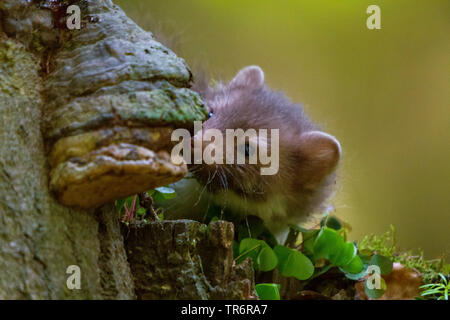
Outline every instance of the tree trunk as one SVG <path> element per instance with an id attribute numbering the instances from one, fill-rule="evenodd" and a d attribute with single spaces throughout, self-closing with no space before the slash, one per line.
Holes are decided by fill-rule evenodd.
<path id="1" fill-rule="evenodd" d="M 0 47 L 0 235 L 0 299 L 124 298 L 134 298 L 133 285 L 126 259 L 118 223 L 111 206 L 106 206 L 102 209 L 87 211 L 75 210 L 64 207 L 57 203 L 48 191 L 48 171 L 40 125 L 42 101 L 40 96 L 41 80 L 38 75 L 39 61 L 18 42 L 2 36 Z M 70 265 L 78 265 L 81 271 L 81 290 L 69 290 L 66 284 L 67 277 L 66 270 Z"/>
<path id="2" fill-rule="evenodd" d="M 43 137 L 40 130 L 42 103 L 39 90 L 42 86 L 42 80 L 38 74 L 40 61 L 19 42 L 2 35 L 0 46 L 0 234 L 0 299 L 65 299 L 96 298 L 111 299 L 116 298 L 127 299 L 134 298 L 133 284 L 126 258 L 118 223 L 111 206 L 89 211 L 75 210 L 64 207 L 57 203 L 48 190 L 48 172 Z M 81 271 L 81 289 L 69 290 L 66 284 L 67 277 L 66 270 L 71 265 L 78 265 Z"/>
<path id="3" fill-rule="evenodd" d="M 136 193 L 180 178 L 183 168 L 172 166 L 154 150 L 161 142 L 174 127 L 188 127 L 193 121 L 205 119 L 206 111 L 198 95 L 188 89 L 192 76 L 185 62 L 153 39 L 151 34 L 142 30 L 109 0 L 2 0 L 0 6 L 0 299 L 136 299 L 134 279 L 138 281 L 137 298 L 175 298 L 184 288 L 170 291 L 171 295 L 155 294 L 154 287 L 166 288 L 175 282 L 169 276 L 161 276 L 153 287 L 148 278 L 155 279 L 154 269 L 163 273 L 169 268 L 167 275 L 181 274 L 181 270 L 191 270 L 178 284 L 198 278 L 203 290 L 184 291 L 183 298 L 249 298 L 253 295 L 252 266 L 234 268 L 232 257 L 233 230 L 222 224 L 213 237 L 206 237 L 206 227 L 194 222 L 155 222 L 137 232 L 129 239 L 126 253 L 117 214 L 111 202 L 125 192 Z M 68 30 L 65 23 L 67 5 L 79 5 L 82 13 L 82 30 Z M 118 158 L 108 162 L 100 161 L 117 151 L 117 144 L 134 158 L 126 158 L 127 168 Z M 81 283 L 80 288 L 70 286 L 68 266 L 79 266 Z M 172 248 L 174 257 L 184 253 L 191 264 L 172 264 L 165 257 Z M 144 245 L 148 250 L 135 255 L 131 249 L 144 246 L 137 239 L 148 239 L 155 241 Z M 162 238 L 173 244 L 185 241 L 181 246 L 163 247 Z M 60 203 L 81 207 L 98 206 L 93 209 L 76 209 L 65 206 Z M 156 176 L 156 181 L 150 182 L 154 170 L 164 168 Z M 191 240 L 199 238 L 200 244 L 196 247 Z M 113 171 L 105 172 L 106 165 L 112 166 Z M 148 262 L 155 254 L 161 259 Z M 126 139 L 125 144 L 118 144 L 117 139 Z M 227 281 L 231 281 L 231 289 L 227 289 Z M 147 157 L 142 161 L 139 151 Z M 211 256 L 216 251 L 221 254 Z"/>
<path id="4" fill-rule="evenodd" d="M 185 116 L 189 119 L 189 104 L 194 105 L 188 93 L 173 86 L 185 87 L 191 76 L 183 61 L 168 53 L 162 58 L 163 47 L 152 40 L 151 35 L 138 27 L 116 6 L 109 0 L 75 1 L 41 1 L 8 0 L 0 2 L 0 241 L 0 299 L 81 299 L 85 298 L 104 299 L 135 299 L 133 283 L 116 214 L 112 205 L 86 210 L 73 209 L 60 205 L 49 191 L 49 172 L 53 169 L 47 158 L 57 139 L 88 132 L 95 116 L 99 126 L 109 127 L 107 110 L 100 108 L 113 104 L 119 114 L 128 112 L 128 121 L 132 121 L 133 116 L 141 115 L 141 123 L 155 118 L 155 111 L 184 103 Z M 169 92 L 174 100 L 165 99 L 161 105 L 147 107 L 153 112 L 147 118 L 130 106 L 130 100 L 122 102 L 123 93 L 135 89 L 142 95 L 152 94 L 152 98 L 164 98 L 163 93 Z M 131 37 L 136 40 L 128 42 L 130 52 L 144 49 L 137 46 L 146 43 L 154 48 L 148 48 L 148 55 L 155 60 L 153 64 L 134 64 L 123 60 L 116 43 Z M 80 5 L 82 17 L 82 30 L 68 30 L 66 26 L 66 9 L 69 4 Z M 66 282 L 70 275 L 65 272 L 70 265 L 79 266 L 81 274 L 81 289 L 69 289 Z M 152 90 L 158 86 L 150 80 L 152 76 L 159 79 L 159 86 L 164 86 L 165 90 Z M 134 105 L 146 106 L 139 98 L 134 97 Z M 81 109 L 69 107 L 75 101 Z M 109 32 L 115 37 L 106 40 Z M 108 92 L 109 102 L 102 93 Z M 120 68 L 128 63 L 129 68 Z M 100 192 L 93 197 L 102 197 Z M 123 174 L 119 179 L 126 180 Z"/>
<path id="5" fill-rule="evenodd" d="M 240 300 L 255 299 L 254 290 L 254 277 L 250 258 L 235 267 L 233 257 L 233 249 L 234 229 L 232 223 L 223 221 L 212 222 L 207 226 L 195 221 L 187 220 L 174 220 L 172 221 L 158 221 L 123 229 L 127 253 L 131 269 L 136 285 L 136 294 L 138 299 L 235 299 Z"/>

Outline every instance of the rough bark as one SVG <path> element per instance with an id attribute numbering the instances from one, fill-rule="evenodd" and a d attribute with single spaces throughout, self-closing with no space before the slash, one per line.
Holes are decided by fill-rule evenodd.
<path id="1" fill-rule="evenodd" d="M 91 145 L 107 144 L 123 138 L 122 133 L 136 145 L 130 151 L 153 148 L 161 142 L 146 128 L 188 126 L 194 120 L 203 120 L 205 109 L 197 94 L 187 89 L 192 76 L 184 61 L 155 41 L 150 34 L 142 30 L 109 0 L 5 0 L 0 3 L 0 293 L 0 299 L 130 299 L 137 298 L 184 298 L 188 299 L 227 298 L 253 298 L 253 276 L 250 264 L 233 267 L 232 250 L 233 229 L 229 223 L 214 223 L 209 228 L 194 221 L 153 222 L 141 228 L 129 231 L 126 254 L 118 219 L 111 204 L 96 209 L 79 210 L 62 206 L 49 190 L 50 179 L 59 162 L 68 164 L 77 152 L 91 152 Z M 79 4 L 84 14 L 81 32 L 64 30 L 64 14 L 68 4 Z M 66 284 L 69 265 L 78 265 L 81 271 L 81 290 L 69 290 Z M 58 157 L 48 156 L 58 141 L 63 141 L 58 148 Z M 132 193 L 146 191 L 147 186 L 143 185 L 141 190 L 132 190 Z M 90 138 L 88 142 L 78 139 L 78 135 Z M 69 165 L 84 165 L 79 159 Z M 119 187 L 122 178 L 114 176 Z M 142 132 L 150 133 L 143 139 Z"/>
<path id="2" fill-rule="evenodd" d="M 0 43 L 0 236 L 0 299 L 31 299 L 134 298 L 133 285 L 126 260 L 118 224 L 110 205 L 94 212 L 75 210 L 64 207 L 57 203 L 48 190 L 48 170 L 40 126 L 42 101 L 40 96 L 41 80 L 38 75 L 39 61 L 17 41 L 2 36 Z M 69 265 L 78 265 L 81 270 L 81 290 L 69 290 L 66 285 L 67 276 L 66 270 Z"/>
<path id="3" fill-rule="evenodd" d="M 69 1 L 49 1 L 4 0 L 0 4 L 0 244 L 0 299 L 128 299 L 136 297 L 116 214 L 111 204 L 95 210 L 77 210 L 61 206 L 49 191 L 49 173 L 51 166 L 47 157 L 56 139 L 91 130 L 92 115 L 97 119 L 96 126 L 106 125 L 110 119 L 108 111 L 97 107 L 113 105 L 127 121 L 137 118 L 141 126 L 160 120 L 186 122 L 201 118 L 201 111 L 189 107 L 199 103 L 193 93 L 181 87 L 187 86 L 191 76 L 183 60 L 168 52 L 147 33 L 134 24 L 120 9 L 109 0 Z M 82 10 L 83 29 L 71 31 L 65 29 L 65 10 L 69 4 L 79 4 Z M 66 271 L 71 264 L 81 268 L 81 290 L 69 290 L 65 283 L 69 275 Z M 141 52 L 151 58 L 141 62 L 141 57 L 123 54 L 122 50 Z M 77 107 L 63 109 L 72 103 Z M 126 64 L 127 68 L 120 68 L 120 63 Z M 139 46 L 150 45 L 148 49 Z"/>
<path id="4" fill-rule="evenodd" d="M 250 259 L 238 265 L 234 265 L 232 244 L 234 235 L 233 224 L 229 222 L 219 221 L 213 222 L 207 226 L 191 220 L 175 220 L 171 221 L 156 221 L 123 229 L 129 263 L 135 282 L 137 299 L 255 299 L 254 293 L 253 272 Z"/>

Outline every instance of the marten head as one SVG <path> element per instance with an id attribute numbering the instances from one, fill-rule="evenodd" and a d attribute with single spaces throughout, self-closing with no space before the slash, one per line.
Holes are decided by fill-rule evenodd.
<path id="1" fill-rule="evenodd" d="M 209 191 L 216 193 L 231 191 L 239 198 L 260 202 L 265 201 L 282 194 L 291 199 L 297 199 L 306 210 L 311 210 L 329 194 L 329 187 L 334 181 L 334 172 L 341 155 L 341 149 L 338 141 L 330 135 L 321 131 L 305 114 L 301 105 L 293 103 L 281 93 L 272 90 L 265 85 L 263 71 L 258 66 L 249 66 L 239 71 L 235 77 L 227 84 L 220 83 L 213 87 L 194 88 L 203 96 L 210 113 L 210 118 L 204 122 L 201 137 L 198 132 L 194 139 L 203 139 L 202 152 L 217 141 L 205 142 L 205 133 L 210 129 L 218 129 L 223 135 L 223 146 L 215 145 L 218 149 L 222 147 L 224 156 L 226 152 L 227 142 L 225 138 L 227 129 L 255 130 L 258 134 L 260 129 L 268 129 L 267 138 L 245 138 L 240 145 L 234 146 L 236 160 L 238 152 L 245 153 L 246 164 L 229 163 L 211 164 L 202 163 L 190 165 L 189 169 L 194 175 Z M 267 148 L 268 152 L 278 152 L 279 168 L 275 174 L 261 175 L 261 168 L 268 167 L 259 160 L 254 164 L 248 164 L 249 160 L 260 147 Z M 271 148 L 276 142 L 271 134 L 271 129 L 278 129 L 279 135 L 278 148 Z"/>

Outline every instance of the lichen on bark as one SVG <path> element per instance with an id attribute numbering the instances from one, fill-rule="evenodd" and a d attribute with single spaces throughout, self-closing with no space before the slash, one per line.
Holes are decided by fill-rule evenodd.
<path id="1" fill-rule="evenodd" d="M 119 259 L 109 261 L 111 276 L 116 280 L 108 282 L 116 291 L 105 291 L 101 285 L 105 275 L 100 263 L 107 252 L 113 252 L 117 257 L 124 256 L 123 245 L 106 250 L 103 239 L 121 239 L 111 207 L 102 209 L 110 212 L 107 215 L 90 211 L 78 211 L 64 207 L 57 203 L 48 190 L 47 169 L 43 138 L 40 130 L 41 108 L 42 102 L 40 96 L 41 79 L 38 75 L 39 63 L 36 56 L 27 51 L 23 44 L 0 35 L 0 155 L 0 243 L 0 299 L 31 299 L 134 298 L 133 284 L 127 264 L 121 263 Z M 78 265 L 81 270 L 81 290 L 69 290 L 66 285 L 67 275 L 66 270 L 69 265 Z"/>
<path id="2" fill-rule="evenodd" d="M 44 117 L 44 135 L 51 154 L 58 153 L 59 157 L 51 157 L 50 188 L 63 204 L 76 207 L 90 208 L 121 198 L 174 182 L 182 178 L 187 170 L 185 165 L 174 164 L 169 157 L 172 144 L 161 144 L 159 140 L 171 141 L 165 135 L 127 134 L 125 139 L 118 133 L 113 141 L 107 138 L 111 130 L 115 132 L 138 128 L 142 131 L 152 127 L 165 133 L 179 127 L 190 128 L 194 120 L 203 120 L 207 114 L 199 95 L 188 88 L 193 77 L 186 62 L 154 39 L 152 34 L 141 29 L 118 8 L 109 1 L 89 1 L 82 9 L 83 21 L 81 30 L 64 30 L 59 48 L 48 55 L 45 63 L 48 67 L 43 95 L 45 100 Z M 59 143 L 70 138 L 70 143 Z"/>
<path id="3" fill-rule="evenodd" d="M 111 205 L 95 210 L 75 210 L 59 205 L 49 191 L 47 152 L 49 148 L 49 141 L 41 130 L 42 119 L 48 110 L 51 101 L 45 91 L 46 83 L 57 68 L 50 70 L 51 61 L 60 50 L 68 54 L 70 48 L 62 46 L 61 31 L 54 27 L 51 11 L 28 1 L 5 0 L 0 6 L 1 22 L 0 51 L 0 159 L 0 244 L 2 248 L 0 255 L 0 299 L 92 298 L 99 299 L 134 298 L 133 283 L 126 260 L 117 218 Z M 81 290 L 69 290 L 66 284 L 67 277 L 66 270 L 69 265 L 78 265 L 81 270 Z M 118 9 L 109 1 L 88 1 L 98 9 L 109 8 L 108 14 L 113 16 Z M 118 84 L 118 89 L 107 88 L 102 90 L 112 96 L 115 91 L 120 92 L 120 87 L 135 88 L 129 83 Z M 122 12 L 119 19 L 130 21 Z M 69 96 L 60 92 L 60 96 Z"/>
<path id="4" fill-rule="evenodd" d="M 206 118 L 206 111 L 199 96 L 188 88 L 192 76 L 185 62 L 153 39 L 150 33 L 143 31 L 109 0 L 71 1 L 55 0 L 5 0 L 0 3 L 0 245 L 0 299 L 135 299 L 135 280 L 146 280 L 138 286 L 151 285 L 149 279 L 169 280 L 181 270 L 187 270 L 185 278 L 180 274 L 176 280 L 188 286 L 175 291 L 165 290 L 174 282 L 161 283 L 157 293 L 138 290 L 138 297 L 172 298 L 182 291 L 184 298 L 253 298 L 253 278 L 251 266 L 232 266 L 231 246 L 232 236 L 229 225 L 215 225 L 214 236 L 209 236 L 205 226 L 195 222 L 156 222 L 152 224 L 160 237 L 147 227 L 148 235 L 140 232 L 138 238 L 154 238 L 154 243 L 146 243 L 150 251 L 132 255 L 129 246 L 127 257 L 116 213 L 111 203 L 90 210 L 69 208 L 58 202 L 58 192 L 71 191 L 78 200 L 88 196 L 98 200 L 95 206 L 126 194 L 146 191 L 151 185 L 144 180 L 135 180 L 133 175 L 145 178 L 158 172 L 159 184 L 182 178 L 182 171 L 171 167 L 166 150 L 171 146 L 166 142 L 172 130 L 179 127 L 190 128 L 193 121 Z M 83 190 L 67 189 L 67 184 L 59 185 L 55 172 L 69 174 L 60 165 L 85 166 L 94 165 L 98 160 L 97 173 L 103 170 L 109 174 L 89 177 L 94 178 L 116 175 L 117 181 L 104 180 L 105 189 L 91 187 Z M 73 3 L 83 4 L 83 29 L 79 31 L 61 30 L 61 8 Z M 169 257 L 167 272 L 161 263 L 156 274 L 149 270 L 132 267 L 132 274 L 127 260 L 137 261 L 142 258 L 142 265 L 148 265 L 153 253 Z M 72 291 L 67 285 L 67 267 L 77 265 L 81 271 L 81 289 Z M 166 176 L 159 169 L 152 172 L 151 166 L 164 161 L 164 170 L 174 170 Z M 56 199 L 49 188 L 52 179 L 56 180 Z M 172 243 L 175 252 L 160 246 Z M 113 162 L 113 169 L 108 171 L 104 165 Z M 125 192 L 115 190 L 114 185 L 122 186 Z M 191 284 L 198 284 L 197 289 L 190 292 Z M 124 175 L 122 164 L 131 170 Z M 68 185 L 78 185 L 75 177 Z M 217 251 L 217 256 L 210 256 L 211 249 Z M 164 296 L 164 290 L 177 294 Z M 144 166 L 151 173 L 143 175 Z"/>

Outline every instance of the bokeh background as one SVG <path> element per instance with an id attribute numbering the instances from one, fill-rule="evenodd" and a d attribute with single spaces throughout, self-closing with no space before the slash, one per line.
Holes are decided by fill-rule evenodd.
<path id="1" fill-rule="evenodd" d="M 202 65 L 218 79 L 229 80 L 243 65 L 258 64 L 265 70 L 267 82 L 271 87 L 284 91 L 294 101 L 303 103 L 308 114 L 328 131 L 339 139 L 345 153 L 339 173 L 341 181 L 334 203 L 337 215 L 352 225 L 351 239 L 359 239 L 367 233 L 380 234 L 388 230 L 390 223 L 396 227 L 399 246 L 404 250 L 422 248 L 428 258 L 450 253 L 450 0 L 397 0 L 393 1 L 337 0 L 318 1 L 306 0 L 115 0 L 144 30 L 158 28 L 177 41 L 176 52 L 192 65 Z M 366 9 L 371 3 L 381 7 L 381 30 L 368 30 L 366 26 Z"/>

